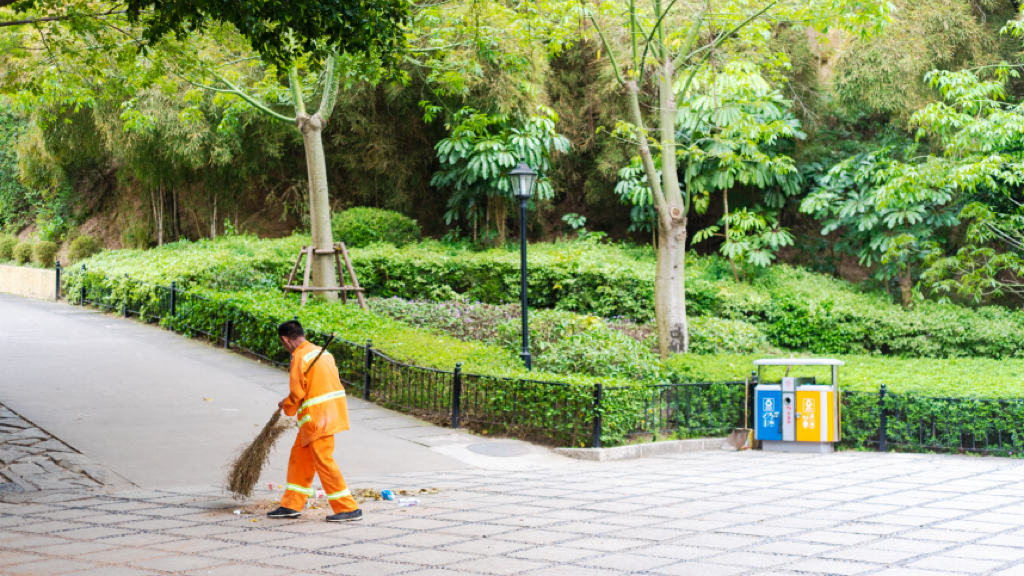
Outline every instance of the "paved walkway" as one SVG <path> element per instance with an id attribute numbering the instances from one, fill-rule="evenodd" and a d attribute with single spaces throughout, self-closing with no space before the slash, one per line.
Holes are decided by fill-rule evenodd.
<path id="1" fill-rule="evenodd" d="M 261 516 L 269 504 L 258 502 L 237 506 L 214 491 L 140 491 L 101 495 L 53 494 L 28 504 L 0 506 L 0 573 L 21 576 L 51 574 L 130 576 L 150 574 L 277 576 L 302 574 L 454 576 L 490 575 L 573 576 L 657 575 L 661 576 L 804 575 L 814 574 L 908 576 L 945 576 L 953 574 L 1024 575 L 1024 468 L 1017 460 L 862 453 L 825 455 L 705 452 L 612 463 L 574 463 L 552 467 L 538 466 L 514 473 L 480 470 L 406 474 L 364 479 L 355 485 L 409 489 L 440 488 L 438 495 L 422 497 L 422 508 L 397 508 L 388 503 L 365 503 L 366 521 L 335 526 L 321 521 L 323 510 L 308 510 L 300 521 L 270 521 Z"/>
<path id="2" fill-rule="evenodd" d="M 0 293 L 0 348 L 3 352 L 0 373 L 0 403 L 135 484 L 147 488 L 220 484 L 223 480 L 225 463 L 263 426 L 287 391 L 287 373 L 156 327 L 74 306 L 24 299 Z M 336 456 L 346 475 L 460 469 L 469 465 L 432 448 L 475 441 L 471 436 L 440 428 L 350 397 L 353 430 L 339 435 Z M 267 481 L 283 482 L 290 439 L 282 442 L 265 474 Z"/>

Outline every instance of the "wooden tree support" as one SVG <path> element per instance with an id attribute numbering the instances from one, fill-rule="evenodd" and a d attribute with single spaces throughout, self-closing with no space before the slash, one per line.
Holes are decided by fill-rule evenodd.
<path id="1" fill-rule="evenodd" d="M 360 287 L 348 253 L 344 243 L 335 243 L 331 249 L 323 250 L 317 250 L 310 246 L 304 246 L 300 251 L 296 262 L 283 289 L 286 293 L 290 291 L 301 292 L 301 305 L 305 305 L 310 292 L 340 292 L 343 303 L 347 303 L 347 292 L 355 292 L 359 304 L 362 309 L 367 309 L 364 294 L 364 289 Z M 314 255 L 334 255 L 339 287 L 310 287 L 310 277 Z M 292 284 L 304 256 L 306 262 L 302 286 Z M 341 262 L 342 257 L 348 274 L 351 280 L 351 286 L 346 283 Z"/>

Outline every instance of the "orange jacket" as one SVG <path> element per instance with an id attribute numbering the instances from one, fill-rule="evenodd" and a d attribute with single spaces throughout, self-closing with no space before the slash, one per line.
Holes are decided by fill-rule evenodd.
<path id="1" fill-rule="evenodd" d="M 306 446 L 312 441 L 349 429 L 349 421 L 344 387 L 341 383 L 334 358 L 329 352 L 325 352 L 309 371 L 309 367 L 322 349 L 307 341 L 301 344 L 292 354 L 290 373 L 290 393 L 283 406 L 284 413 L 289 416 L 297 416 L 299 422 L 302 445 Z"/>

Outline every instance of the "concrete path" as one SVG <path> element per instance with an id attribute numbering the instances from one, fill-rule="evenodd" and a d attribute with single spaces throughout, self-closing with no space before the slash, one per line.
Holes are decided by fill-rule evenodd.
<path id="1" fill-rule="evenodd" d="M 78 307 L 25 299 L 0 293 L 0 403 L 138 486 L 152 488 L 222 484 L 225 467 L 240 446 L 251 440 L 287 393 L 287 376 L 285 372 L 156 327 Z M 441 454 L 451 447 L 479 441 L 465 434 L 439 428 L 350 397 L 353 430 L 338 435 L 336 457 L 345 476 L 461 469 L 469 467 L 464 461 Z M 284 483 L 290 437 L 281 441 L 263 480 Z"/>

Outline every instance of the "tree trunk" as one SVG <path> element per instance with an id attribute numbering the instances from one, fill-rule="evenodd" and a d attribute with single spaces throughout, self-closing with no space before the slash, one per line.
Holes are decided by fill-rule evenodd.
<path id="1" fill-rule="evenodd" d="M 902 306 L 905 309 L 911 309 L 913 304 L 912 299 L 912 288 L 911 273 L 908 267 L 906 274 L 899 277 L 899 285 L 901 294 Z"/>
<path id="2" fill-rule="evenodd" d="M 309 185 L 309 195 L 312 241 L 317 250 L 329 250 L 333 246 L 325 155 L 322 142 L 322 131 L 326 124 L 319 113 L 310 116 L 301 112 L 296 119 L 296 123 L 303 136 L 307 162 Z M 333 255 L 319 255 L 314 257 L 314 266 L 312 271 L 312 284 L 316 287 L 337 287 L 337 281 Z M 321 294 L 329 301 L 338 301 L 337 293 L 325 292 Z"/>
<path id="3" fill-rule="evenodd" d="M 173 207 L 172 220 L 175 236 L 175 241 L 181 240 L 181 232 L 180 219 L 178 205 L 178 197 L 176 187 L 172 191 L 172 201 Z"/>
<path id="4" fill-rule="evenodd" d="M 158 205 L 156 226 L 157 232 L 157 238 L 158 246 L 162 246 L 164 239 L 164 219 L 165 197 L 162 182 L 158 186 Z"/>
<path id="5" fill-rule="evenodd" d="M 686 217 L 678 220 L 673 220 L 670 226 L 659 226 L 655 291 L 655 309 L 661 358 L 666 359 L 673 353 L 687 352 L 689 343 L 685 296 L 685 273 Z"/>
<path id="6" fill-rule="evenodd" d="M 215 194 L 213 197 L 212 214 L 210 225 L 210 238 L 215 240 L 217 233 L 217 197 Z"/>
<path id="7" fill-rule="evenodd" d="M 723 219 L 724 223 L 724 229 L 725 241 L 729 243 L 729 217 L 728 194 L 728 189 L 723 189 L 724 217 Z M 738 283 L 740 283 L 740 279 L 734 259 L 729 255 L 729 259 L 734 279 Z"/>

